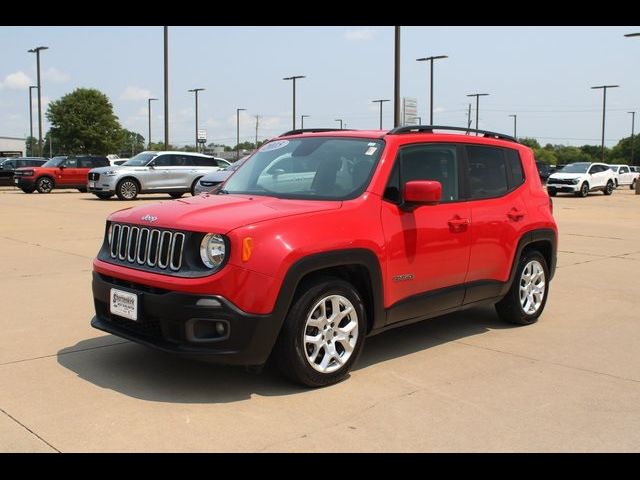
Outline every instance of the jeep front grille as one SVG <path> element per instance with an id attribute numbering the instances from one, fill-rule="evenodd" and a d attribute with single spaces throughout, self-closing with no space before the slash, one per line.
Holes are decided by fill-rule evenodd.
<path id="1" fill-rule="evenodd" d="M 148 267 L 164 270 L 168 268 L 173 271 L 179 271 L 181 267 L 185 242 L 185 233 L 123 224 L 112 224 L 108 236 L 109 255 L 112 259 Z"/>

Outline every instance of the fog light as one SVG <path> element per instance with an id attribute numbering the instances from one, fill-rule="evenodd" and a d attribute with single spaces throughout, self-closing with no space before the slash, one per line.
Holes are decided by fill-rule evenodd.
<path id="1" fill-rule="evenodd" d="M 226 328 L 225 329 L 225 324 L 222 322 L 216 322 L 215 327 L 216 332 L 220 337 L 224 336 Z"/>

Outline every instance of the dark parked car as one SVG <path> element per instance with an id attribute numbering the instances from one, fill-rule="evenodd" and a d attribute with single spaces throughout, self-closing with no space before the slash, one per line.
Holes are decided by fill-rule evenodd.
<path id="1" fill-rule="evenodd" d="M 542 162 L 536 161 L 536 164 L 540 179 L 543 184 L 547 181 L 548 177 L 553 173 L 554 173 L 555 169 L 549 165 Z"/>
<path id="2" fill-rule="evenodd" d="M 27 167 L 37 167 L 43 165 L 46 161 L 46 159 L 42 157 L 14 157 L 10 158 L 6 158 L 0 159 L 0 185 L 14 185 L 14 172 L 16 168 Z"/>

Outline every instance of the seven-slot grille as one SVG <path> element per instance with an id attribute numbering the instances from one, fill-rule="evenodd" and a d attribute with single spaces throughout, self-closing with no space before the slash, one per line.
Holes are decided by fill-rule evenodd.
<path id="1" fill-rule="evenodd" d="M 109 251 L 111 258 L 139 265 L 147 265 L 148 267 L 178 271 L 182 264 L 183 251 L 185 242 L 185 233 L 121 224 L 112 224 L 108 235 Z"/>
<path id="2" fill-rule="evenodd" d="M 95 172 L 92 172 L 88 173 L 88 179 L 92 181 L 98 181 L 100 177 L 100 174 Z"/>

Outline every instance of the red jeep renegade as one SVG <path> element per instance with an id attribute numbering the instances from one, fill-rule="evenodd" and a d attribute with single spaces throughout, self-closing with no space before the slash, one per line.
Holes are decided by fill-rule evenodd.
<path id="1" fill-rule="evenodd" d="M 484 303 L 495 304 L 499 318 L 518 324 L 533 324 L 543 312 L 556 265 L 557 231 L 550 198 L 541 185 L 532 150 L 508 136 L 484 131 L 472 131 L 474 135 L 441 132 L 468 130 L 452 127 L 400 127 L 390 131 L 292 130 L 264 145 L 214 193 L 114 212 L 107 220 L 104 243 L 94 262 L 93 286 L 96 314 L 91 323 L 96 328 L 161 350 L 230 364 L 263 365 L 272 353 L 285 376 L 312 387 L 335 383 L 346 376 L 362 350 L 365 337 L 396 327 Z"/>

